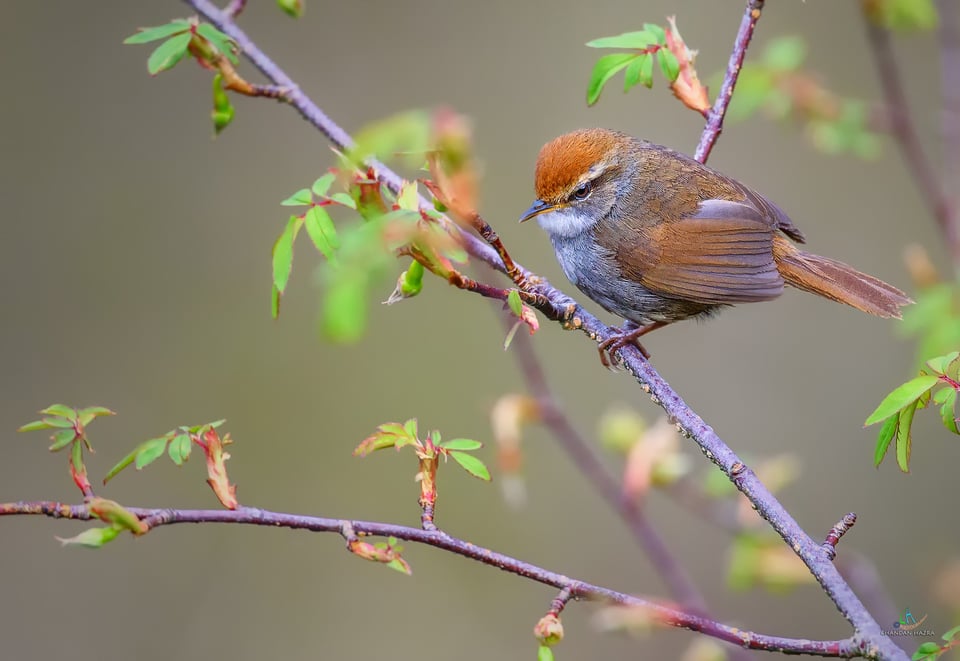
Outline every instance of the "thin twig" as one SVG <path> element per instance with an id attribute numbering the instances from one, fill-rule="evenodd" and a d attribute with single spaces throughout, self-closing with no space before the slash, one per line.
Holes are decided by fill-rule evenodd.
<path id="1" fill-rule="evenodd" d="M 695 152 L 694 157 L 701 162 L 705 162 L 722 131 L 724 118 L 735 88 L 742 65 L 756 25 L 760 17 L 764 4 L 764 0 L 749 0 L 738 31 L 720 90 L 708 118 L 707 124 L 703 131 Z"/>
<path id="2" fill-rule="evenodd" d="M 876 23 L 864 10 L 862 15 L 883 91 L 890 121 L 891 132 L 897 144 L 924 202 L 939 225 L 947 245 L 950 257 L 955 267 L 960 269 L 960 230 L 955 210 L 938 182 L 936 170 L 924 151 L 912 121 L 907 97 L 903 87 L 899 69 L 893 52 L 889 30 Z"/>
<path id="3" fill-rule="evenodd" d="M 821 546 L 831 561 L 836 558 L 836 547 L 840 540 L 853 526 L 856 523 L 857 517 L 856 513 L 850 512 L 843 517 L 840 521 L 831 528 Z"/>
<path id="4" fill-rule="evenodd" d="M 639 383 L 679 426 L 683 434 L 694 440 L 708 458 L 722 470 L 804 562 L 843 615 L 853 625 L 859 640 L 871 645 L 880 659 L 906 659 L 905 655 L 893 644 L 823 553 L 818 543 L 805 533 L 782 505 L 716 434 L 680 397 L 634 347 L 628 346 L 619 350 L 622 362 Z M 335 123 L 269 58 L 250 39 L 239 27 L 208 0 L 184 0 L 237 43 L 244 54 L 272 83 L 289 90 L 285 98 L 302 116 L 342 150 L 354 144 L 349 135 Z M 566 328 L 578 328 L 596 341 L 605 341 L 619 331 L 603 323 L 562 292 L 540 278 L 529 290 L 543 296 L 544 303 L 536 307 L 549 318 L 562 320 Z M 473 257 L 502 272 L 506 270 L 495 250 L 472 234 L 463 233 L 463 248 Z M 385 165 L 374 163 L 382 182 L 393 191 L 399 190 L 403 180 Z M 722 114 L 708 122 L 705 134 L 720 130 L 723 118 Z M 521 265 L 515 264 L 520 273 L 531 276 Z M 737 43 L 746 45 L 748 38 L 741 40 L 739 33 Z M 427 208 L 433 207 L 423 198 L 421 203 Z M 711 144 L 708 134 L 701 142 Z M 723 83 L 732 89 L 732 81 Z M 727 75 L 737 74 L 738 67 Z"/>
<path id="5" fill-rule="evenodd" d="M 750 649 L 832 657 L 852 658 L 866 655 L 867 650 L 853 638 L 838 640 L 814 640 L 777 637 L 747 631 L 620 592 L 574 579 L 440 532 L 385 523 L 298 515 L 245 507 L 234 510 L 187 510 L 164 508 L 124 508 L 144 521 L 149 521 L 151 529 L 178 523 L 226 523 L 276 527 L 340 534 L 350 543 L 364 536 L 391 537 L 444 550 L 531 580 L 563 590 L 562 595 L 644 610 L 657 622 L 665 625 L 692 630 Z M 67 505 L 51 501 L 23 501 L 10 503 L 0 503 L 0 515 L 42 515 L 58 518 L 89 520 L 94 518 L 87 505 Z"/>

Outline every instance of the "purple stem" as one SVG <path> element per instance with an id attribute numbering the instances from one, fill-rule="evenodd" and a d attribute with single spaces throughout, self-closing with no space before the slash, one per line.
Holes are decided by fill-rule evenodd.
<path id="1" fill-rule="evenodd" d="M 191 510 L 125 507 L 152 528 L 179 523 L 226 523 L 276 527 L 341 534 L 348 538 L 366 535 L 395 538 L 444 550 L 531 580 L 563 590 L 564 595 L 642 610 L 658 623 L 699 632 L 750 649 L 832 657 L 852 658 L 866 656 L 870 647 L 855 638 L 836 640 L 811 640 L 770 636 L 747 631 L 626 594 L 568 577 L 434 530 L 427 530 L 378 522 L 359 521 L 281 513 L 253 508 L 240 508 L 236 510 Z M 87 505 L 68 505 L 50 501 L 0 503 L 0 515 L 42 515 L 58 518 L 89 520 L 94 519 Z"/>
<path id="2" fill-rule="evenodd" d="M 757 22 L 760 17 L 764 4 L 764 0 L 749 0 L 738 31 L 720 90 L 713 106 L 710 111 L 707 123 L 702 133 L 694 155 L 699 162 L 705 163 L 722 131 L 724 118 L 735 88 L 741 68 Z"/>

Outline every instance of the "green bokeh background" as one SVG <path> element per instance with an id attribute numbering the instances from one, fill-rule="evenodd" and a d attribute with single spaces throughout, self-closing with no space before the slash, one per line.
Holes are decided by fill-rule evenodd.
<path id="1" fill-rule="evenodd" d="M 325 140 L 287 108 L 267 100 L 236 99 L 237 119 L 222 137 L 211 140 L 209 74 L 188 62 L 152 80 L 144 68 L 149 49 L 120 45 L 136 29 L 188 13 L 183 3 L 57 2 L 0 4 L 0 194 L 1 424 L 0 499 L 77 499 L 61 456 L 48 456 L 41 434 L 19 436 L 12 431 L 50 401 L 110 406 L 120 415 L 93 427 L 92 474 L 101 475 L 134 444 L 177 425 L 225 417 L 236 441 L 229 466 L 243 503 L 285 511 L 417 523 L 414 464 L 391 455 L 355 460 L 349 450 L 380 422 L 414 416 L 448 434 L 490 440 L 489 409 L 500 395 L 523 388 L 490 305 L 430 279 L 420 297 L 389 308 L 373 304 L 369 333 L 357 347 L 332 346 L 317 338 L 316 257 L 303 241 L 280 321 L 269 319 L 270 246 L 287 218 L 277 203 L 334 162 Z M 172 527 L 139 539 L 123 538 L 98 552 L 60 548 L 53 537 L 74 535 L 85 525 L 23 517 L 0 521 L 0 656 L 6 659 L 466 659 L 533 659 L 532 629 L 554 591 L 429 548 L 409 547 L 412 579 L 352 557 L 337 536 L 231 526 Z M 602 124 L 692 152 L 703 120 L 678 105 L 661 84 L 623 96 L 615 83 L 594 109 L 583 102 L 594 57 L 583 42 L 675 14 L 704 74 L 724 66 L 740 18 L 742 3 L 659 0 L 648 2 L 324 2 L 309 0 L 305 19 L 291 21 L 266 0 L 251 0 L 241 25 L 329 114 L 350 130 L 402 109 L 448 104 L 472 117 L 484 170 L 483 211 L 519 260 L 571 292 L 540 229 L 514 221 L 531 200 L 533 163 L 541 143 L 571 128 Z M 936 570 L 957 554 L 955 467 L 960 451 L 931 415 L 919 416 L 911 476 L 871 464 L 874 431 L 860 425 L 881 396 L 908 375 L 914 348 L 895 336 L 895 325 L 791 290 L 777 302 L 734 309 L 708 324 L 686 323 L 656 334 L 647 342 L 659 370 L 738 453 L 755 457 L 792 451 L 804 460 L 804 477 L 782 494 L 783 502 L 812 535 L 821 536 L 845 511 L 857 511 L 861 521 L 842 545 L 871 555 L 897 607 L 908 607 L 939 633 L 956 624 L 929 589 Z M 900 255 L 906 242 L 920 241 L 942 265 L 941 240 L 891 144 L 875 164 L 815 154 L 797 131 L 759 121 L 728 126 L 710 162 L 775 199 L 808 235 L 811 249 L 847 261 L 896 284 L 908 284 Z M 445 469 L 440 476 L 439 521 L 451 533 L 579 578 L 640 594 L 664 595 L 664 586 L 617 519 L 541 430 L 526 436 L 529 503 L 519 512 L 506 506 L 497 488 Z M 850 632 L 827 598 L 812 586 L 781 598 L 760 592 L 732 593 L 725 587 L 727 537 L 656 494 L 649 501 L 649 513 L 720 619 L 748 628 L 792 637 L 844 637 Z M 772 3 L 760 22 L 756 43 L 796 32 L 811 38 L 810 64 L 835 88 L 868 99 L 878 94 L 856 3 Z M 546 324 L 534 341 L 567 411 L 586 433 L 614 403 L 636 407 L 652 420 L 659 414 L 627 375 L 604 372 L 586 338 Z M 567 633 L 559 658 L 675 658 L 694 636 L 673 630 L 642 639 L 595 633 L 591 606 L 576 605 L 563 615 Z M 179 470 L 166 462 L 118 477 L 102 495 L 135 505 L 205 507 L 214 505 L 197 458 Z M 920 132 L 934 149 L 939 119 L 934 40 L 917 35 L 897 42 Z"/>

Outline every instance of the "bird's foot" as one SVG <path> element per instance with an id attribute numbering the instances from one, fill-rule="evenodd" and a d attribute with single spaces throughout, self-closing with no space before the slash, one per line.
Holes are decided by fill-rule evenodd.
<path id="1" fill-rule="evenodd" d="M 631 344 L 637 347 L 645 359 L 650 359 L 650 354 L 638 340 L 641 336 L 668 324 L 659 321 L 640 326 L 628 321 L 623 328 L 607 339 L 599 343 L 598 350 L 601 363 L 608 369 L 614 369 L 620 361 L 614 357 L 614 353 L 626 346 Z"/>

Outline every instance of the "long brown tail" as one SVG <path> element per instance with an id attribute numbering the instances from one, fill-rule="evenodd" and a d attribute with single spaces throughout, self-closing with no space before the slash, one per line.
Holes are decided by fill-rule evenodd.
<path id="1" fill-rule="evenodd" d="M 787 284 L 832 300 L 846 304 L 873 315 L 886 318 L 901 318 L 900 308 L 913 302 L 904 292 L 872 276 L 860 272 L 841 262 L 802 251 L 783 237 L 776 235 L 773 246 L 774 258 L 779 272 Z"/>

